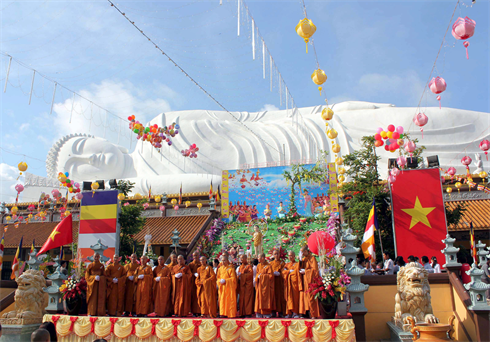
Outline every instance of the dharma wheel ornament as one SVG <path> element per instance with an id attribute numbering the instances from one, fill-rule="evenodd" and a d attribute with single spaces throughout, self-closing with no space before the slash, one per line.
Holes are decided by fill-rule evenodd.
<path id="1" fill-rule="evenodd" d="M 310 19 L 306 18 L 305 18 L 301 20 L 300 20 L 295 29 L 298 35 L 303 38 L 306 44 L 306 53 L 308 53 L 308 46 L 309 38 L 315 33 L 316 29 L 316 27 Z"/>
<path id="2" fill-rule="evenodd" d="M 319 85 L 318 89 L 320 92 L 320 96 L 323 89 L 321 85 L 327 80 L 327 76 L 323 70 L 319 69 L 316 69 L 311 76 L 312 81 L 316 84 Z"/>

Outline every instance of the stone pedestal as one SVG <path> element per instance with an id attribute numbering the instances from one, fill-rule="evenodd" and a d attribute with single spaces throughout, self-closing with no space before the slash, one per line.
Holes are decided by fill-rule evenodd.
<path id="1" fill-rule="evenodd" d="M 388 327 L 390 331 L 390 341 L 403 342 L 412 342 L 413 340 L 413 334 L 409 331 L 405 331 L 401 328 L 398 326 L 392 321 L 393 322 L 387 322 Z"/>
<path id="2" fill-rule="evenodd" d="M 21 342 L 30 341 L 32 332 L 33 332 L 39 328 L 40 323 L 36 324 L 20 325 L 5 325 L 2 321 L 2 336 L 0 339 L 1 342 Z"/>

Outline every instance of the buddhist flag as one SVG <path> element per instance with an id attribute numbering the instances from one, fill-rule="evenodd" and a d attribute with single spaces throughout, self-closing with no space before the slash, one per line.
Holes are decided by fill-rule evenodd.
<path id="1" fill-rule="evenodd" d="M 364 235 L 362 241 L 361 248 L 365 258 L 372 261 L 376 260 L 375 250 L 374 249 L 375 245 L 375 241 L 374 232 L 378 229 L 378 225 L 376 209 L 375 204 L 375 199 L 373 198 L 372 208 L 371 208 L 365 230 Z"/>
<path id="2" fill-rule="evenodd" d="M 444 256 L 441 251 L 445 246 L 442 242 L 447 233 L 447 227 L 440 174 L 438 169 L 416 169 L 414 170 L 406 170 L 397 176 L 396 182 L 391 186 L 395 246 L 397 255 L 406 258 L 410 255 L 427 256 L 436 256 L 438 260 L 444 260 Z"/>
<path id="3" fill-rule="evenodd" d="M 473 224 L 474 223 L 470 222 L 470 242 L 471 254 L 473 258 L 475 263 L 479 262 L 478 261 L 477 257 L 477 253 L 475 244 L 474 231 Z"/>
<path id="4" fill-rule="evenodd" d="M 211 181 L 209 194 L 209 198 L 210 200 L 213 196 L 213 190 L 212 179 Z"/>
<path id="5" fill-rule="evenodd" d="M 218 186 L 218 190 L 216 196 L 216 202 L 218 203 L 220 199 L 220 186 Z"/>
<path id="6" fill-rule="evenodd" d="M 12 265 L 12 268 L 11 279 L 16 279 L 19 275 L 19 266 L 21 254 L 23 238 L 22 236 L 21 239 L 15 255 L 14 258 Z"/>
<path id="7" fill-rule="evenodd" d="M 34 252 L 35 246 L 35 240 L 34 238 L 31 246 L 30 253 Z"/>
<path id="8" fill-rule="evenodd" d="M 59 260 L 62 261 L 64 257 L 63 248 L 63 246 L 61 246 L 60 249 Z"/>
<path id="9" fill-rule="evenodd" d="M 180 205 L 182 202 L 182 182 L 181 184 L 179 194 L 179 199 L 178 204 Z"/>
<path id="10" fill-rule="evenodd" d="M 40 250 L 37 254 L 37 256 L 43 254 L 51 249 L 57 248 L 67 244 L 71 244 L 73 242 L 72 229 L 72 215 L 70 214 L 63 219 L 54 229 Z"/>
<path id="11" fill-rule="evenodd" d="M 4 235 L 3 233 L 2 238 L 0 241 L 0 272 L 2 269 L 3 262 L 4 246 Z"/>
<path id="12" fill-rule="evenodd" d="M 151 192 L 151 187 L 150 185 L 149 190 L 148 199 L 151 200 L 151 195 L 152 197 Z"/>

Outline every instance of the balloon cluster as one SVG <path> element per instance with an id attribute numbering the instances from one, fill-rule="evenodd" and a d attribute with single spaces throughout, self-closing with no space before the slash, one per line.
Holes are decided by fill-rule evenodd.
<path id="1" fill-rule="evenodd" d="M 375 140 L 375 146 L 380 147 L 384 145 L 386 151 L 394 152 L 398 149 L 404 145 L 403 137 L 404 138 L 404 130 L 402 126 L 395 127 L 394 125 L 390 124 L 385 132 L 380 126 L 377 130 L 377 132 L 374 136 Z"/>
<path id="2" fill-rule="evenodd" d="M 171 138 L 172 138 L 179 133 L 179 125 L 175 123 L 175 122 L 168 126 L 160 127 L 156 124 L 146 127 L 138 121 L 135 120 L 135 116 L 133 114 L 127 118 L 130 122 L 129 127 L 137 136 L 137 139 L 150 142 L 153 147 L 157 148 L 161 148 L 163 143 L 166 142 L 170 147 L 172 144 Z"/>
<path id="3" fill-rule="evenodd" d="M 59 171 L 58 178 L 59 182 L 60 180 L 61 185 L 68 188 L 69 193 L 81 193 L 80 184 L 69 179 L 69 173 L 67 172 L 63 173 Z"/>
<path id="4" fill-rule="evenodd" d="M 199 149 L 196 145 L 197 144 L 191 144 L 189 147 L 189 149 L 183 150 L 181 150 L 181 152 L 184 157 L 197 158 L 197 151 L 198 153 Z"/>

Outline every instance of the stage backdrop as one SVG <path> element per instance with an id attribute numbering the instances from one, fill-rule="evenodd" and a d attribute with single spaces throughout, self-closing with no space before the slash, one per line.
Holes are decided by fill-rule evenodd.
<path id="1" fill-rule="evenodd" d="M 230 222 L 248 222 L 253 219 L 261 219 L 266 217 L 265 211 L 268 207 L 272 220 L 287 213 L 290 200 L 291 187 L 283 176 L 283 171 L 291 171 L 291 166 L 278 166 L 265 168 L 256 168 L 244 170 L 225 170 L 222 174 L 222 194 L 221 201 L 222 215 L 224 219 L 228 218 Z M 300 191 L 299 187 L 295 186 L 295 201 L 298 213 L 302 216 L 312 216 L 322 213 L 325 202 L 330 210 L 338 211 L 338 202 L 336 196 L 329 196 L 329 184 L 336 183 L 335 165 L 330 173 L 323 184 L 315 183 L 303 183 Z M 305 167 L 312 168 L 312 164 Z M 282 210 L 279 206 L 282 201 Z"/>
<path id="2" fill-rule="evenodd" d="M 102 244 L 109 247 L 103 254 L 110 258 L 114 255 L 115 251 L 119 249 L 119 238 L 120 230 L 118 222 L 118 215 L 120 208 L 118 201 L 118 190 L 101 190 L 93 192 L 84 192 L 81 204 L 80 220 L 78 242 L 78 248 L 81 252 L 83 258 L 93 255 L 93 251 L 89 247 L 95 245 L 99 239 Z"/>

